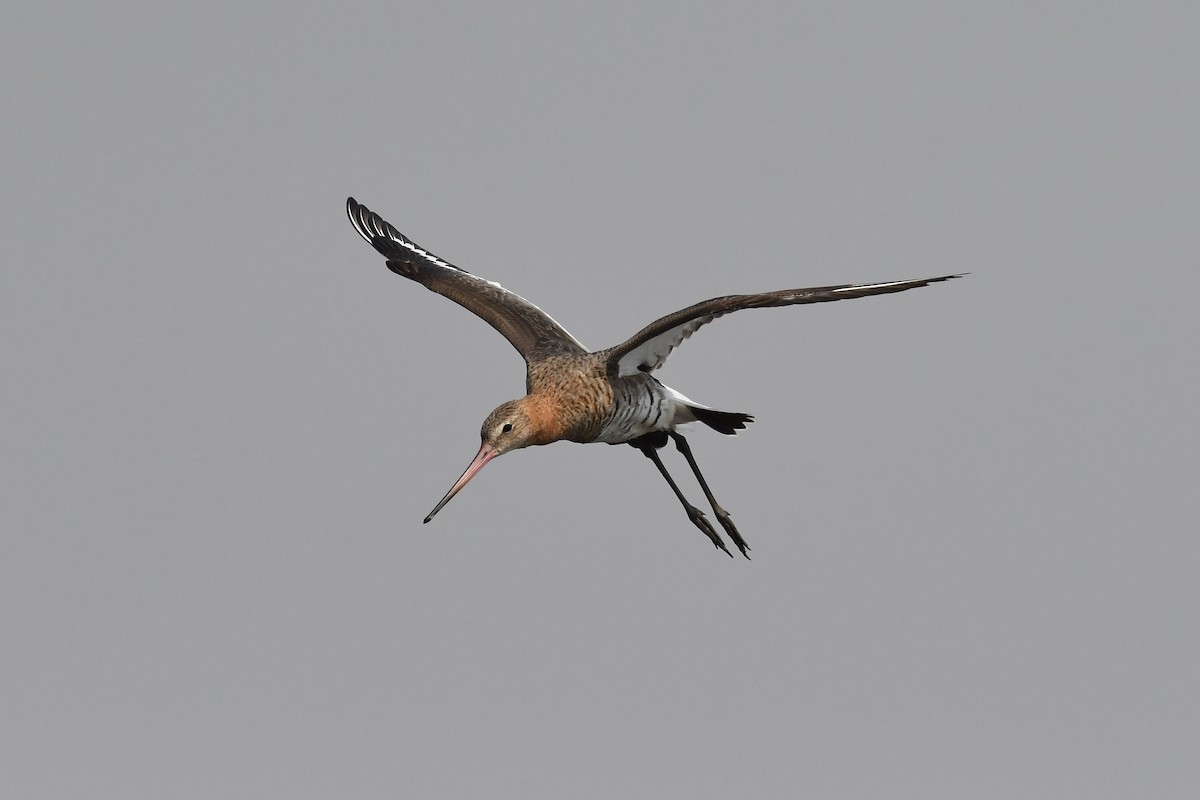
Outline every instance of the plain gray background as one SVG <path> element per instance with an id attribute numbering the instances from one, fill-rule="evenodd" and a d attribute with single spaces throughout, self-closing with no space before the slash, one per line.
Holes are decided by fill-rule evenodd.
<path id="1" fill-rule="evenodd" d="M 1195 3 L 584 3 L 175 4 L 31 4 L 7 12 L 0 51 L 4 91 L 0 625 L 0 794 L 7 798 L 512 797 L 1192 798 L 1200 786 L 1197 464 L 1200 14 Z M 660 377 L 697 401 L 758 416 L 736 439 L 696 430 L 691 442 L 716 491 L 754 548 L 752 563 L 718 554 L 690 524 L 650 464 L 630 448 L 558 444 L 497 460 L 428 527 L 421 520 L 474 454 L 484 414 L 523 391 L 523 362 L 501 337 L 455 305 L 389 273 L 343 216 L 351 193 L 427 248 L 540 304 L 590 347 L 611 346 L 661 314 L 715 294 L 971 272 L 968 278 L 895 296 L 734 315 L 705 328 L 675 353 Z M 694 500 L 702 499 L 677 453 L 666 459 Z"/>

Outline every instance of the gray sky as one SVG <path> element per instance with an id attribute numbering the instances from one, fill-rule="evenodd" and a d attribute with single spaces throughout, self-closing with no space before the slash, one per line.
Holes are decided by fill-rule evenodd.
<path id="1" fill-rule="evenodd" d="M 1200 187 L 1200 15 L 1194 2 L 1044 4 L 533 4 L 29 4 L 0 31 L 4 92 L 2 358 L 4 423 L 0 428 L 0 795 L 13 798 L 518 797 L 1192 798 L 1200 781 L 1197 319 Z M 343 216 L 350 193 L 436 254 L 527 296 L 593 348 L 614 344 L 663 313 L 723 293 L 970 272 L 969 278 L 894 296 L 734 315 L 705 328 L 673 355 L 660 377 L 695 400 L 758 417 L 738 438 L 695 430 L 696 458 L 753 548 L 754 562 L 719 555 L 690 524 L 651 464 L 628 447 L 553 445 L 497 460 L 427 527 L 420 522 L 476 451 L 482 417 L 523 390 L 523 362 L 501 337 L 459 308 L 388 272 Z M 665 458 L 695 502 L 702 498 L 676 452 Z"/>

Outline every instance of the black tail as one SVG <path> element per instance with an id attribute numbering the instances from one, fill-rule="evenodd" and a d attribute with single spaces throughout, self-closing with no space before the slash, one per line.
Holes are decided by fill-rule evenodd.
<path id="1" fill-rule="evenodd" d="M 735 435 L 738 430 L 745 429 L 746 425 L 753 421 L 753 416 L 737 412 L 726 412 L 692 406 L 687 407 L 697 420 L 722 434 Z"/>

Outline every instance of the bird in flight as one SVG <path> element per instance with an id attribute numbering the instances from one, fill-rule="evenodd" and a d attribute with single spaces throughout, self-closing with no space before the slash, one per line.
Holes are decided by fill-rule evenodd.
<path id="1" fill-rule="evenodd" d="M 692 522 L 719 549 L 733 556 L 703 511 L 690 504 L 662 462 L 658 452 L 671 439 L 694 474 L 720 526 L 747 559 L 750 548 L 727 512 L 719 505 L 700 470 L 687 441 L 676 428 L 697 421 L 723 434 L 734 435 L 754 418 L 747 414 L 717 410 L 695 402 L 657 380 L 652 373 L 664 364 L 670 352 L 702 326 L 723 315 L 739 310 L 825 302 L 898 292 L 956 278 L 960 275 L 856 285 L 841 285 L 724 296 L 700 302 L 652 322 L 625 341 L 605 350 L 589 351 L 553 318 L 515 293 L 453 265 L 417 245 L 371 210 L 349 197 L 346 208 L 353 228 L 385 258 L 388 269 L 452 300 L 486 321 L 510 342 L 526 361 L 526 396 L 500 404 L 483 420 L 480 448 L 468 467 L 423 522 L 428 523 L 485 465 L 498 456 L 517 449 L 560 441 L 631 445 L 651 460 L 670 486 Z"/>

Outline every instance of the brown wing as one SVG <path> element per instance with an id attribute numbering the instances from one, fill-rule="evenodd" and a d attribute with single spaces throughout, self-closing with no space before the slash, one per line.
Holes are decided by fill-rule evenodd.
<path id="1" fill-rule="evenodd" d="M 387 259 L 387 266 L 395 273 L 413 280 L 459 304 L 480 317 L 503 335 L 529 363 L 546 355 L 556 353 L 587 353 L 586 348 L 552 318 L 530 302 L 494 283 L 471 274 L 443 260 L 415 244 L 378 215 L 350 197 L 347 202 L 347 214 L 356 231 Z"/>
<path id="2" fill-rule="evenodd" d="M 785 290 L 756 294 L 724 296 L 701 302 L 664 317 L 648 325 L 624 343 L 603 352 L 609 374 L 620 376 L 652 371 L 662 366 L 671 351 L 700 327 L 723 315 L 744 309 L 773 307 L 834 301 L 902 291 L 956 278 L 962 275 L 950 275 L 932 278 L 860 285 L 846 285 Z"/>

